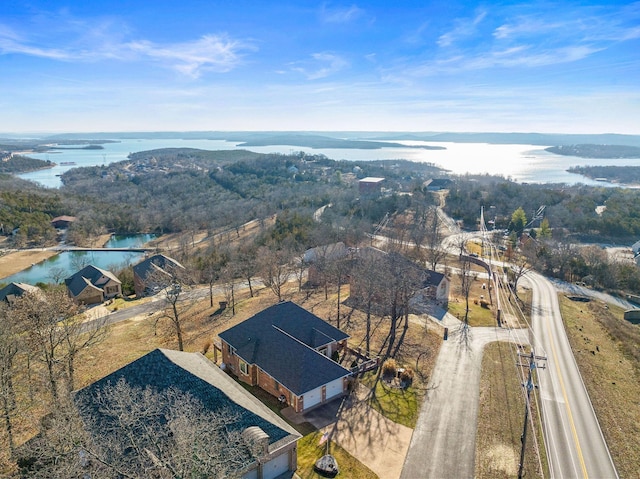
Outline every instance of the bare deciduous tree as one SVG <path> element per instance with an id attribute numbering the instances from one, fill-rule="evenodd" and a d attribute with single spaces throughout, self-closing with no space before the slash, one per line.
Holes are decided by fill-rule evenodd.
<path id="1" fill-rule="evenodd" d="M 289 263 L 291 258 L 289 252 L 283 249 L 279 249 L 273 246 L 259 248 L 258 252 L 259 262 L 259 274 L 263 282 L 277 297 L 278 301 L 282 301 L 283 290 L 282 289 L 288 280 L 291 272 L 291 268 Z"/>
<path id="2" fill-rule="evenodd" d="M 12 456 L 15 451 L 15 447 L 13 431 L 13 415 L 16 408 L 16 393 L 14 387 L 14 383 L 17 372 L 17 366 L 15 360 L 19 350 L 20 338 L 17 329 L 13 320 L 10 316 L 7 305 L 1 301 L 0 307 L 0 412 L 3 418 L 2 422 L 7 438 L 9 452 Z"/>
<path id="3" fill-rule="evenodd" d="M 338 256 L 331 258 L 327 265 L 328 272 L 335 282 L 337 286 L 337 328 L 340 329 L 341 325 L 340 309 L 342 300 L 341 295 L 342 288 L 347 278 L 352 267 L 352 255 L 349 253 L 347 257 Z"/>
<path id="4" fill-rule="evenodd" d="M 531 268 L 527 261 L 526 257 L 518 255 L 511 263 L 510 272 L 510 276 L 513 282 L 513 289 L 516 299 L 519 299 L 518 294 L 518 284 L 520 280 L 527 272 L 531 271 Z"/>
<path id="5" fill-rule="evenodd" d="M 160 289 L 166 307 L 163 314 L 155 318 L 156 327 L 161 319 L 168 319 L 175 334 L 179 351 L 184 351 L 183 326 L 183 318 L 191 307 L 196 303 L 186 294 L 186 290 L 189 283 L 189 272 L 185 269 L 168 265 L 166 269 L 157 269 L 151 272 L 146 276 L 145 281 L 149 284 L 154 285 L 154 289 Z"/>
<path id="6" fill-rule="evenodd" d="M 75 361 L 79 352 L 84 348 L 101 340 L 106 333 L 100 320 L 88 323 L 81 307 L 68 296 L 62 287 L 35 293 L 28 293 L 17 299 L 12 306 L 12 313 L 19 323 L 31 355 L 45 368 L 48 385 L 54 404 L 60 404 L 60 378 L 66 383 L 66 393 L 74 389 Z"/>
<path id="7" fill-rule="evenodd" d="M 376 255 L 368 254 L 368 250 L 365 249 L 360 251 L 355 262 L 353 274 L 358 280 L 354 283 L 354 288 L 351 292 L 351 296 L 352 300 L 357 301 L 364 310 L 366 315 L 365 348 L 368 357 L 370 354 L 371 318 L 375 305 L 375 299 L 382 287 L 381 275 L 378 273 L 382 267 L 380 258 Z"/>
<path id="8" fill-rule="evenodd" d="M 145 477 L 159 479 L 190 477 L 215 477 L 238 478 L 242 470 L 262 455 L 256 445 L 246 440 L 239 429 L 232 426 L 238 421 L 238 415 L 229 410 L 211 411 L 192 395 L 173 388 L 159 391 L 149 388 L 133 387 L 122 379 L 114 384 L 108 382 L 91 397 L 77 396 L 75 406 L 59 409 L 46 418 L 41 434 L 26 446 L 23 454 L 31 466 L 23 471 L 23 477 L 53 478 L 66 477 L 136 478 Z"/>
<path id="9" fill-rule="evenodd" d="M 471 269 L 471 263 L 468 256 L 463 255 L 460 259 L 460 268 L 458 273 L 460 284 L 459 286 L 461 295 L 465 298 L 465 313 L 463 318 L 463 322 L 461 330 L 462 334 L 461 339 L 466 343 L 469 338 L 469 299 L 473 282 L 476 278 L 476 276 Z"/>
<path id="10" fill-rule="evenodd" d="M 425 231 L 425 243 L 424 245 L 426 249 L 425 255 L 427 264 L 431 270 L 435 270 L 439 263 L 445 258 L 447 253 L 445 249 L 443 248 L 442 243 L 444 237 L 442 231 L 442 222 L 440 218 L 439 213 L 436 207 L 431 207 L 428 211 L 425 220 L 426 220 Z"/>
<path id="11" fill-rule="evenodd" d="M 223 288 L 227 304 L 231 309 L 233 316 L 236 312 L 236 301 L 235 296 L 238 277 L 238 272 L 236 268 L 236 264 L 233 262 L 229 262 L 221 272 L 221 278 L 223 281 Z"/>
<path id="12" fill-rule="evenodd" d="M 235 253 L 234 260 L 239 275 L 246 281 L 249 288 L 250 297 L 254 297 L 253 285 L 252 280 L 255 275 L 257 275 L 259 268 L 259 264 L 257 260 L 257 248 L 251 240 L 244 240 Z"/>

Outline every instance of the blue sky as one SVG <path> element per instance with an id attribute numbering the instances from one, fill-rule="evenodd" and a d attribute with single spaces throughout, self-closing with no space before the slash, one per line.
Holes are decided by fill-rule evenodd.
<path id="1" fill-rule="evenodd" d="M 397 1 L 338 2 L 215 0 L 68 0 L 0 0 L 0 133 L 28 132 L 206 130 L 525 131 L 567 133 L 640 133 L 640 2 L 467 2 Z"/>

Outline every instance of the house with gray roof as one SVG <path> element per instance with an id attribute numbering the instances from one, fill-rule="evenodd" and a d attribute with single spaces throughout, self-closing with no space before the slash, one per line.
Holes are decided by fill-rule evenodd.
<path id="1" fill-rule="evenodd" d="M 326 284 L 327 268 L 334 262 L 340 260 L 346 260 L 348 256 L 354 252 L 355 250 L 346 246 L 342 241 L 335 243 L 322 245 L 309 249 L 304 253 L 303 260 L 308 267 L 307 274 L 307 283 L 311 286 L 320 286 Z"/>
<path id="2" fill-rule="evenodd" d="M 225 366 L 243 382 L 261 388 L 290 406 L 297 412 L 303 412 L 345 394 L 347 390 L 350 371 L 331 359 L 334 353 L 346 347 L 348 335 L 310 312 L 290 301 L 273 305 L 231 328 L 219 334 L 222 345 L 222 359 Z"/>
<path id="3" fill-rule="evenodd" d="M 225 424 L 223 434 L 216 440 L 223 443 L 210 445 L 212 449 L 232 452 L 237 475 L 243 479 L 274 479 L 297 469 L 297 442 L 301 435 L 281 418 L 262 403 L 223 371 L 201 354 L 161 349 L 156 349 L 75 393 L 74 400 L 90 432 L 96 439 L 110 446 L 106 454 L 136 454 L 138 449 L 147 453 L 154 451 L 155 444 L 149 444 L 148 448 L 143 444 L 137 449 L 131 447 L 125 432 L 117 433 L 121 423 L 104 404 L 106 395 L 108 401 L 112 386 L 124 381 L 130 387 L 174 397 L 176 393 L 187 395 L 195 400 L 206 413 L 234 418 Z M 170 449 L 173 436 L 170 429 L 171 407 L 163 408 L 161 404 L 150 420 L 155 423 L 144 426 L 145 430 L 158 431 L 158 438 Z M 232 443 L 232 438 L 240 435 L 244 440 Z M 154 462 L 162 464 L 162 459 L 154 455 Z M 252 444 L 258 444 L 260 448 L 248 447 Z M 198 445 L 206 449 L 209 444 Z M 193 437 L 194 445 L 198 438 Z"/>
<path id="4" fill-rule="evenodd" d="M 450 280 L 445 274 L 424 268 L 415 262 L 396 252 L 389 253 L 370 246 L 358 250 L 355 256 L 355 262 L 364 261 L 375 264 L 378 271 L 392 271 L 401 272 L 412 290 L 409 305 L 411 312 L 419 314 L 428 313 L 433 305 L 444 307 L 448 305 L 450 290 Z M 350 300 L 358 304 L 369 294 L 367 281 L 356 274 L 351 274 L 349 278 L 350 282 Z M 379 303 L 378 298 L 374 297 L 374 303 Z M 379 275 L 384 279 L 385 275 Z"/>
<path id="5" fill-rule="evenodd" d="M 156 254 L 140 262 L 133 267 L 134 279 L 134 287 L 135 293 L 138 298 L 148 295 L 157 293 L 162 287 L 160 279 L 166 276 L 168 282 L 176 273 L 185 269 L 183 265 L 171 258 L 162 254 Z"/>
<path id="6" fill-rule="evenodd" d="M 26 293 L 36 293 L 41 290 L 37 287 L 26 283 L 12 282 L 0 290 L 0 301 L 4 301 L 10 304 L 18 297 L 19 297 Z"/>
<path id="7" fill-rule="evenodd" d="M 105 300 L 113 298 L 122 294 L 121 281 L 112 273 L 92 265 L 88 265 L 65 280 L 69 294 L 76 302 L 84 304 L 95 304 L 104 302 Z"/>

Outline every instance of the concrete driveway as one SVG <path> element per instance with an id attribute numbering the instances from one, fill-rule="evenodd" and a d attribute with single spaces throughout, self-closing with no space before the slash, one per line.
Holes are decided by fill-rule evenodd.
<path id="1" fill-rule="evenodd" d="M 470 328 L 464 335 L 458 325 L 456 329 L 450 330 L 449 340 L 443 342 L 432 374 L 428 386 L 428 391 L 422 406 L 402 473 L 402 479 L 415 479 L 470 478 L 474 477 L 476 431 L 482 356 L 484 347 L 493 341 L 510 341 L 522 344 L 528 344 L 528 330 L 515 330 L 487 327 Z M 447 313 L 445 324 L 453 325 L 457 320 Z"/>
<path id="2" fill-rule="evenodd" d="M 366 399 L 369 389 L 360 385 L 356 392 L 350 396 L 338 399 L 304 414 L 294 414 L 290 407 L 282 411 L 287 418 L 295 422 L 310 422 L 322 432 L 327 433 L 328 437 L 373 471 L 382 479 L 399 479 L 410 442 L 413 430 L 408 427 L 394 423 L 370 407 Z"/>

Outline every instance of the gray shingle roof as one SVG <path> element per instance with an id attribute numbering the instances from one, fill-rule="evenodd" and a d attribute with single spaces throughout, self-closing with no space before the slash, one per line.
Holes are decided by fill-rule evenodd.
<path id="1" fill-rule="evenodd" d="M 119 284 L 122 282 L 112 273 L 92 265 L 88 265 L 68 278 L 65 279 L 65 283 L 72 295 L 77 296 L 88 287 L 102 290 L 105 284 L 110 281 L 114 281 Z"/>
<path id="2" fill-rule="evenodd" d="M 171 258 L 161 254 L 157 254 L 146 259 L 135 265 L 134 264 L 133 270 L 135 275 L 144 280 L 151 272 L 159 270 L 166 271 L 172 268 L 177 268 L 184 269 L 184 267 L 178 262 Z"/>
<path id="3" fill-rule="evenodd" d="M 37 287 L 29 284 L 23 283 L 12 282 L 0 290 L 0 302 L 9 298 L 21 296 L 26 292 L 35 292 L 40 290 Z"/>
<path id="4" fill-rule="evenodd" d="M 349 371 L 324 355 L 315 350 L 334 341 L 341 341 L 348 338 L 347 334 L 338 329 L 292 302 L 282 302 L 268 308 L 239 324 L 221 333 L 220 338 L 236 349 L 236 353 L 249 364 L 255 364 L 292 392 L 299 396 L 339 378 L 349 375 Z"/>
<path id="5" fill-rule="evenodd" d="M 157 349 L 94 383 L 76 392 L 75 399 L 82 407 L 98 417 L 101 414 L 97 407 L 91 408 L 94 399 L 107 384 L 115 385 L 122 377 L 131 387 L 149 388 L 157 392 L 162 392 L 172 388 L 191 395 L 202 402 L 205 408 L 212 412 L 221 411 L 229 411 L 240 418 L 230 427 L 241 432 L 250 427 L 257 426 L 269 436 L 269 453 L 294 441 L 301 437 L 299 433 L 201 354 L 161 349 Z"/>

